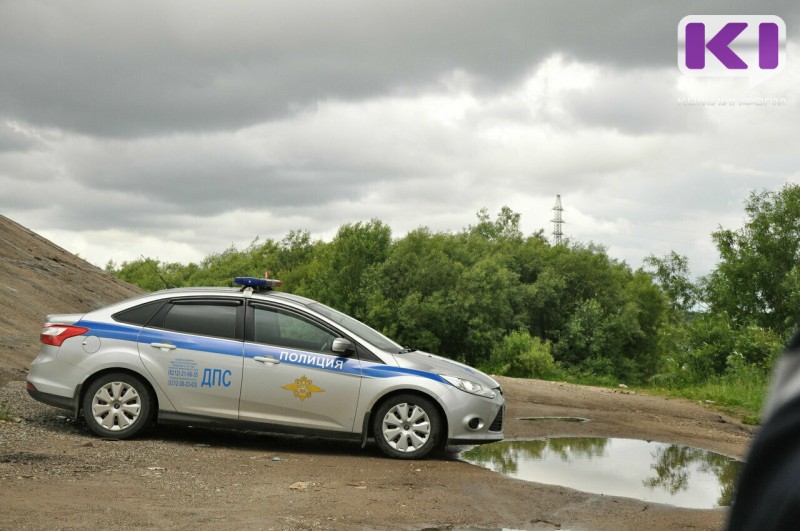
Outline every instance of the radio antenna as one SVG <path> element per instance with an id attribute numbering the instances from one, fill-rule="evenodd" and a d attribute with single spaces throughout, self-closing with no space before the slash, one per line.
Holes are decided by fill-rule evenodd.
<path id="1" fill-rule="evenodd" d="M 155 273 L 161 280 L 165 285 L 167 289 L 172 289 L 175 287 L 167 283 L 167 282 L 159 272 L 157 268 L 152 264 L 148 258 L 146 258 L 142 255 L 141 254 L 141 258 L 152 268 Z"/>

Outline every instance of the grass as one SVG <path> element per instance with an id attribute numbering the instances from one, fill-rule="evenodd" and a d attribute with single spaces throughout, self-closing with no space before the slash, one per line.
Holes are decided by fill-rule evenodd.
<path id="1" fill-rule="evenodd" d="M 769 386 L 769 378 L 762 370 L 744 367 L 731 374 L 715 377 L 701 383 L 675 382 L 656 384 L 630 385 L 630 390 L 645 394 L 681 398 L 697 401 L 741 420 L 743 424 L 754 425 L 760 423 L 760 417 Z M 564 371 L 556 380 L 577 384 L 599 386 L 614 388 L 618 387 L 619 381 L 613 377 L 582 372 Z"/>
<path id="2" fill-rule="evenodd" d="M 703 402 L 728 414 L 740 418 L 743 423 L 753 425 L 759 423 L 761 413 L 767 393 L 769 381 L 766 376 L 758 374 L 741 374 L 719 377 L 704 383 L 666 386 L 652 385 L 636 389 L 642 392 L 664 396 L 679 397 Z"/>
<path id="3" fill-rule="evenodd" d="M 0 420 L 5 421 L 10 421 L 12 418 L 10 414 L 1 408 L 0 409 Z"/>

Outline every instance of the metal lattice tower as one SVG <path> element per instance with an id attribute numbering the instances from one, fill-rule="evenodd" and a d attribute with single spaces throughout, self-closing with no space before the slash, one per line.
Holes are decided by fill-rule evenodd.
<path id="1" fill-rule="evenodd" d="M 560 195 L 557 194 L 556 203 L 553 209 L 554 213 L 554 219 L 550 221 L 554 223 L 553 237 L 553 241 L 554 245 L 558 245 L 562 244 L 562 239 L 563 235 L 562 228 L 563 221 L 562 216 L 563 208 L 562 208 Z"/>

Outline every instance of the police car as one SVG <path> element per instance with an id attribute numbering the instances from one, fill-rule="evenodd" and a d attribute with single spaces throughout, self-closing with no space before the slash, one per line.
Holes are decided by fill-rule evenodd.
<path id="1" fill-rule="evenodd" d="M 134 437 L 155 422 L 271 431 L 351 438 L 365 443 L 370 436 L 390 458 L 417 459 L 446 444 L 477 444 L 502 440 L 504 401 L 499 384 L 484 373 L 454 361 L 401 346 L 365 324 L 311 299 L 273 290 L 281 281 L 246 277 L 235 279 L 240 288 L 189 288 L 169 289 L 137 297 L 87 314 L 49 315 L 42 331 L 40 353 L 32 363 L 27 382 L 28 393 L 36 400 L 83 415 L 90 430 L 102 437 L 121 439 Z"/>

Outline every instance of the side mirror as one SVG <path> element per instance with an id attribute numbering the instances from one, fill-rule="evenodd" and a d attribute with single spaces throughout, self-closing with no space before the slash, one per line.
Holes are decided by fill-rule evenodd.
<path id="1" fill-rule="evenodd" d="M 351 355 L 355 353 L 355 346 L 352 341 L 344 338 L 337 338 L 333 340 L 331 350 L 332 352 L 343 356 L 347 356 Z"/>

